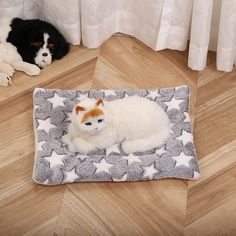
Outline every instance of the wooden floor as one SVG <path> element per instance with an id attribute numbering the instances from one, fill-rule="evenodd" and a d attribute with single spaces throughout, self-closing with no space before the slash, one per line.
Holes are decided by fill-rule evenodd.
<path id="1" fill-rule="evenodd" d="M 202 73 L 195 72 L 187 68 L 187 52 L 164 50 L 160 52 L 155 52 L 138 41 L 132 38 L 120 37 L 111 37 L 101 48 L 92 50 L 81 47 L 72 47 L 70 54 L 63 59 L 55 62 L 43 70 L 40 76 L 29 77 L 19 71 L 14 75 L 12 87 L 6 88 L 0 86 L 0 235 L 6 236 L 11 235 L 120 235 L 187 235 L 191 236 L 200 235 L 236 235 L 236 70 L 230 73 L 224 73 L 216 71 L 215 64 L 215 54 L 210 53 L 207 68 Z M 190 181 L 173 179 L 128 183 L 82 183 L 51 187 L 37 185 L 31 180 L 34 155 L 34 138 L 32 120 L 32 90 L 37 87 L 69 89 L 84 88 L 118 88 L 122 87 L 149 88 L 173 86 L 188 84 L 191 88 L 191 118 L 194 125 L 194 137 L 201 173 L 201 179 L 197 181 Z"/>

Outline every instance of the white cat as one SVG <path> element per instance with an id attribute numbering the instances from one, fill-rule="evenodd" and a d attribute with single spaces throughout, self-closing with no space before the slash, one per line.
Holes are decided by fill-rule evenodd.
<path id="1" fill-rule="evenodd" d="M 95 150 L 98 149 L 108 148 L 114 144 L 122 142 L 122 148 L 125 153 L 142 152 L 163 145 L 170 135 L 170 123 L 166 113 L 163 110 L 157 103 L 149 100 L 149 99 L 137 96 L 129 97 L 112 101 L 107 101 L 91 99 L 85 99 L 75 106 L 72 112 L 72 121 L 68 128 L 68 134 L 62 137 L 63 142 L 68 145 L 69 151 L 76 152 L 80 152 L 86 154 Z"/>

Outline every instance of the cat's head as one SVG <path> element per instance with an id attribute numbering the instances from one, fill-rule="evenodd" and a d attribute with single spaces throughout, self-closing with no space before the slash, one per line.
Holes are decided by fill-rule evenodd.
<path id="1" fill-rule="evenodd" d="M 74 112 L 73 120 L 79 129 L 81 131 L 89 135 L 95 135 L 104 129 L 106 125 L 105 113 L 104 108 L 104 104 L 102 99 L 95 100 L 93 99 L 86 99 L 77 104 L 74 108 Z"/>

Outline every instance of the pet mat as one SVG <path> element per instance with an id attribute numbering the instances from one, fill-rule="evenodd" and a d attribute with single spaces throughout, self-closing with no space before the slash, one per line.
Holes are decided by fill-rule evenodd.
<path id="1" fill-rule="evenodd" d="M 69 90 L 47 89 L 36 88 L 34 91 L 34 118 L 35 140 L 35 159 L 33 175 L 34 181 L 40 184 L 49 185 L 55 185 L 74 182 L 105 181 L 131 181 L 161 179 L 165 178 L 198 179 L 200 175 L 193 142 L 193 138 L 189 116 L 189 88 L 185 86 L 156 89 L 128 89 L 106 90 Z M 66 134 L 72 108 L 82 99 L 86 97 L 107 100 L 121 99 L 127 96 L 132 96 L 135 95 L 141 96 L 156 102 L 165 110 L 172 124 L 172 129 L 171 136 L 163 146 L 144 152 L 139 152 L 127 155 L 123 151 L 120 144 L 111 147 L 104 150 L 99 150 L 88 155 L 82 155 L 78 153 L 69 152 L 67 147 L 61 140 L 62 136 Z"/>

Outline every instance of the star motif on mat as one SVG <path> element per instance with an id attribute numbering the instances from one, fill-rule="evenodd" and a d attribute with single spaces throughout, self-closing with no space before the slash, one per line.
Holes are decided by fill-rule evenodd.
<path id="1" fill-rule="evenodd" d="M 67 113 L 67 118 L 66 119 L 67 121 L 71 121 L 72 119 L 72 113 Z"/>
<path id="2" fill-rule="evenodd" d="M 190 142 L 193 142 L 193 137 L 192 133 L 187 132 L 184 130 L 183 129 L 181 136 L 180 136 L 176 138 L 174 139 L 176 139 L 183 142 L 183 145 L 185 145 Z"/>
<path id="3" fill-rule="evenodd" d="M 124 92 L 124 97 L 122 98 L 128 98 L 132 96 L 133 95 L 128 95 L 127 92 Z"/>
<path id="4" fill-rule="evenodd" d="M 48 100 L 52 103 L 52 107 L 53 109 L 59 106 L 65 106 L 64 104 L 64 100 L 65 102 L 66 98 L 61 97 L 55 92 L 53 97 L 49 99 Z"/>
<path id="5" fill-rule="evenodd" d="M 115 153 L 120 153 L 120 151 L 117 144 L 115 144 L 110 147 L 106 149 L 106 155 L 108 155 L 114 152 Z"/>
<path id="6" fill-rule="evenodd" d="M 34 104 L 34 110 L 38 109 L 40 107 L 37 103 L 35 106 Z"/>
<path id="7" fill-rule="evenodd" d="M 159 156 L 163 156 L 161 155 L 167 152 L 164 147 L 164 145 L 161 149 L 157 149 L 155 150 L 155 154 L 158 154 Z"/>
<path id="8" fill-rule="evenodd" d="M 152 164 L 151 165 L 147 167 L 143 167 L 145 172 L 144 173 L 144 177 L 143 175 L 144 178 L 153 179 L 153 175 L 159 172 L 157 171 L 159 170 L 155 169 L 154 163 Z"/>
<path id="9" fill-rule="evenodd" d="M 80 155 L 79 158 L 80 160 L 84 161 L 88 156 Z"/>
<path id="10" fill-rule="evenodd" d="M 139 156 L 135 156 L 134 154 L 130 154 L 127 156 L 123 156 L 122 159 L 126 159 L 128 161 L 128 165 L 132 164 L 134 162 L 142 162 L 139 158 Z"/>
<path id="11" fill-rule="evenodd" d="M 183 112 L 185 116 L 184 120 L 182 121 L 185 122 L 190 122 L 190 117 L 188 113 L 187 112 Z"/>
<path id="12" fill-rule="evenodd" d="M 118 182 L 122 182 L 127 181 L 127 174 L 126 174 L 122 176 L 123 177 L 119 179 L 113 178 L 112 177 L 113 181 Z"/>
<path id="13" fill-rule="evenodd" d="M 88 98 L 88 93 L 79 93 L 79 98 L 78 96 L 79 101 L 81 101 Z"/>
<path id="14" fill-rule="evenodd" d="M 100 172 L 104 172 L 103 171 L 109 174 L 109 168 L 110 168 L 114 165 L 106 162 L 105 158 L 101 158 L 103 159 L 98 163 L 93 162 L 94 166 L 95 164 L 96 170 L 95 174 Z"/>
<path id="15" fill-rule="evenodd" d="M 174 123 L 171 123 L 170 126 L 170 134 L 175 134 L 175 133 L 174 129 L 173 131 Z"/>
<path id="16" fill-rule="evenodd" d="M 169 102 L 164 102 L 168 107 L 167 106 L 167 111 L 172 110 L 170 109 L 175 109 L 179 110 L 180 109 L 179 106 L 183 101 L 184 100 L 178 100 L 174 98 L 174 95 Z"/>
<path id="17" fill-rule="evenodd" d="M 47 141 L 42 141 L 38 143 L 37 146 L 37 151 L 43 151 L 42 145 L 43 146 L 46 142 Z"/>
<path id="18" fill-rule="evenodd" d="M 179 156 L 172 157 L 173 160 L 174 158 L 175 162 L 176 160 L 175 167 L 182 166 L 190 167 L 189 165 L 189 161 L 194 158 L 192 157 L 194 156 L 187 156 L 182 152 L 184 151 L 182 151 Z"/>
<path id="19" fill-rule="evenodd" d="M 117 95 L 114 90 L 105 90 L 103 91 L 105 95 L 105 97 L 108 96 L 117 96 Z"/>
<path id="20" fill-rule="evenodd" d="M 195 179 L 195 180 L 200 178 L 200 173 L 196 171 L 195 170 L 192 178 Z"/>
<path id="21" fill-rule="evenodd" d="M 64 176 L 63 182 L 74 182 L 78 177 L 77 173 L 76 172 L 75 168 L 74 168 L 69 171 L 63 171 L 65 178 Z"/>
<path id="22" fill-rule="evenodd" d="M 154 101 L 156 98 L 157 97 L 161 97 L 161 95 L 157 92 L 159 91 L 148 91 L 148 95 L 145 97 L 152 98 Z"/>
<path id="23" fill-rule="evenodd" d="M 47 185 L 49 182 L 49 180 L 47 179 L 41 184 L 43 184 Z"/>
<path id="24" fill-rule="evenodd" d="M 52 124 L 51 125 L 50 118 L 48 118 L 44 120 L 37 119 L 39 120 L 37 120 L 39 124 L 37 128 L 38 130 L 42 129 L 46 131 L 45 132 L 49 133 L 49 130 L 52 128 L 56 128 L 56 126 Z"/>
<path id="25" fill-rule="evenodd" d="M 54 168 L 56 166 L 60 165 L 64 165 L 64 164 L 62 160 L 64 156 L 65 155 L 60 155 L 58 154 L 54 151 L 53 150 L 51 156 L 46 157 L 43 159 L 46 159 L 50 164 L 50 168 Z"/>

